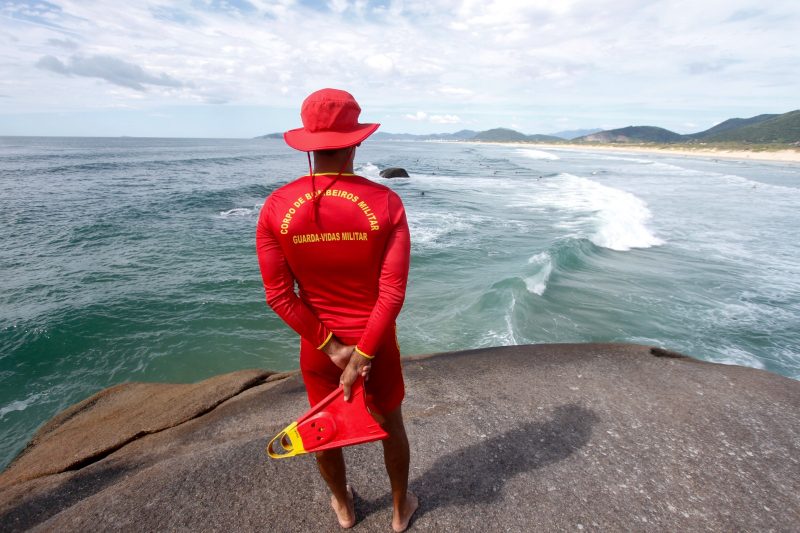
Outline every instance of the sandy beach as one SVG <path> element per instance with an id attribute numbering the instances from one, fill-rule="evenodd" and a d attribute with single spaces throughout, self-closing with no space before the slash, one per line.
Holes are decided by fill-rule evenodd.
<path id="1" fill-rule="evenodd" d="M 633 145 L 612 145 L 572 144 L 520 143 L 501 143 L 505 144 L 513 144 L 528 147 L 536 147 L 548 149 L 591 151 L 633 152 L 701 158 L 769 161 L 781 162 L 800 163 L 800 149 L 786 149 L 771 151 L 729 150 L 709 148 L 688 148 L 684 146 L 672 148 L 668 147 L 653 147 Z"/>

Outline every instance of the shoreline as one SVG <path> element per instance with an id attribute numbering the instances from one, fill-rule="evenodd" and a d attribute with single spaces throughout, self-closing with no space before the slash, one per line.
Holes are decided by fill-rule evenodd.
<path id="1" fill-rule="evenodd" d="M 783 149 L 772 151 L 760 151 L 710 148 L 658 147 L 635 145 L 586 144 L 566 143 L 562 144 L 523 142 L 497 142 L 463 141 L 468 143 L 485 144 L 494 144 L 506 146 L 510 145 L 522 147 L 575 151 L 624 152 L 642 153 L 699 158 L 720 159 L 728 159 L 746 161 L 762 161 L 800 163 L 800 150 L 794 149 Z"/>

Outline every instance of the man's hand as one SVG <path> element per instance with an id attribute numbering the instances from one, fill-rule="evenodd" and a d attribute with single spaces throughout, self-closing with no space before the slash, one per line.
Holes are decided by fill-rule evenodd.
<path id="1" fill-rule="evenodd" d="M 354 351 L 355 346 L 345 345 L 333 336 L 325 346 L 322 351 L 328 355 L 333 363 L 338 367 L 343 370 L 347 367 L 348 362 L 349 362 Z"/>
<path id="2" fill-rule="evenodd" d="M 351 388 L 353 384 L 357 379 L 359 375 L 363 377 L 366 382 L 371 368 L 371 360 L 361 355 L 357 351 L 353 351 L 349 361 L 344 370 L 340 378 L 340 383 L 344 389 L 344 400 L 349 402 L 351 394 Z"/>

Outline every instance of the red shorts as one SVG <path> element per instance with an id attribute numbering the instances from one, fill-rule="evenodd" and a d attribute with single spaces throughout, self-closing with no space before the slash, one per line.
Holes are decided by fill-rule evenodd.
<path id="1" fill-rule="evenodd" d="M 382 414 L 391 412 L 401 404 L 405 393 L 399 349 L 394 328 L 391 328 L 374 357 L 366 385 L 367 401 L 370 410 Z M 308 397 L 312 407 L 338 388 L 342 370 L 333 363 L 327 354 L 319 350 L 307 340 L 301 338 L 300 366 Z M 341 342 L 354 345 L 360 339 L 356 338 L 340 338 Z"/>

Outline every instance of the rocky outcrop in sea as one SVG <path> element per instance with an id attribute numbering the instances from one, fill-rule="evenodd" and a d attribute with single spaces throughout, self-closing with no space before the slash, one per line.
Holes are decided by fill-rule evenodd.
<path id="1" fill-rule="evenodd" d="M 394 167 L 390 167 L 380 171 L 380 176 L 384 178 L 390 178 L 409 177 L 408 172 L 404 168 Z"/>

